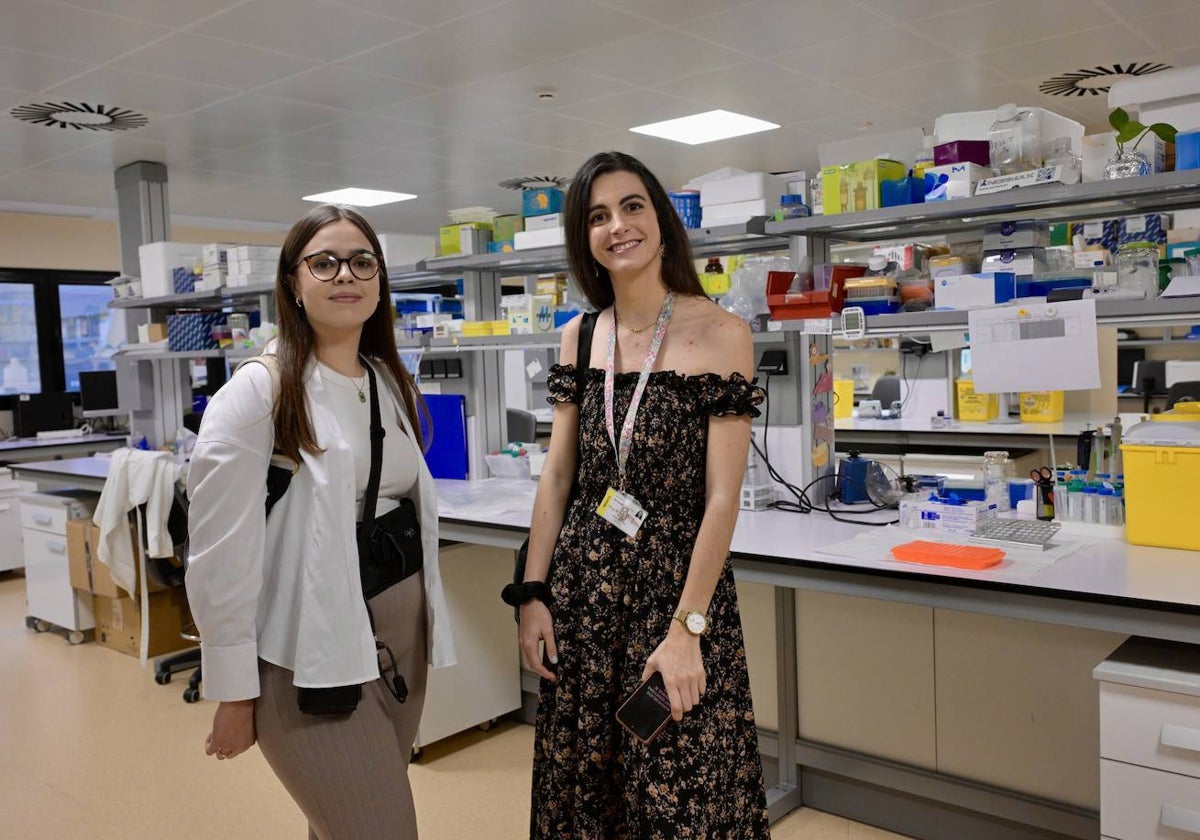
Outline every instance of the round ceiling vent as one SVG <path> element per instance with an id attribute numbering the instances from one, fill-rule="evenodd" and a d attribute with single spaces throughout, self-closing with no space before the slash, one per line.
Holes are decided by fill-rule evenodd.
<path id="1" fill-rule="evenodd" d="M 562 188 L 570 184 L 570 179 L 565 177 L 541 175 L 537 176 L 520 177 L 504 180 L 497 185 L 503 188 L 517 190 L 524 190 L 550 188 Z"/>
<path id="2" fill-rule="evenodd" d="M 138 129 L 147 125 L 149 121 L 143 114 L 113 106 L 93 105 L 86 103 L 54 102 L 18 106 L 11 109 L 11 116 L 34 124 L 67 129 L 102 131 L 122 131 Z"/>
<path id="3" fill-rule="evenodd" d="M 1112 84 L 1123 79 L 1155 73 L 1163 70 L 1172 69 L 1170 65 L 1148 62 L 1141 63 L 1117 64 L 1083 69 L 1053 77 L 1039 84 L 1039 91 L 1049 95 L 1087 97 L 1107 94 Z"/>

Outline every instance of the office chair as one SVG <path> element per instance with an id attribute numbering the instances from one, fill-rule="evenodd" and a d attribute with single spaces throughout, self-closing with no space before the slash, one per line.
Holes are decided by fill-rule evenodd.
<path id="1" fill-rule="evenodd" d="M 532 412 L 520 409 L 508 408 L 507 413 L 507 434 L 508 442 L 534 443 L 537 439 L 537 422 L 536 417 Z"/>
<path id="2" fill-rule="evenodd" d="M 881 407 L 889 409 L 893 402 L 901 402 L 901 384 L 898 376 L 881 376 L 876 381 L 873 387 L 870 399 L 880 401 Z"/>
<path id="3" fill-rule="evenodd" d="M 1166 399 L 1166 410 L 1170 410 L 1179 402 L 1196 401 L 1200 401 L 1200 381 L 1185 381 L 1175 383 L 1168 388 Z"/>
<path id="4" fill-rule="evenodd" d="M 155 682 L 160 685 L 170 684 L 173 674 L 194 668 L 182 696 L 186 703 L 196 703 L 200 698 L 200 687 L 202 680 L 200 648 L 196 647 L 176 653 L 158 657 L 155 661 Z M 177 487 L 168 520 L 168 529 L 175 547 L 175 557 L 181 561 L 186 572 L 188 556 L 188 501 L 185 491 Z M 181 628 L 181 637 L 198 645 L 200 638 L 194 624 Z"/>

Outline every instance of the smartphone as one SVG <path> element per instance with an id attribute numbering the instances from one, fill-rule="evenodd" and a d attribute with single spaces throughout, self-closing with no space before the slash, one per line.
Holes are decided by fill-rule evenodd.
<path id="1" fill-rule="evenodd" d="M 624 701 L 616 713 L 616 720 L 638 740 L 647 744 L 656 737 L 671 719 L 671 705 L 661 673 L 656 671 Z"/>

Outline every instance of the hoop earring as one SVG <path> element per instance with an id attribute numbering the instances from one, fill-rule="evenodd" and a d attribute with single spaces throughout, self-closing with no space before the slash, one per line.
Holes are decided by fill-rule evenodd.
<path id="1" fill-rule="evenodd" d="M 665 242 L 659 244 L 660 246 L 658 252 L 660 259 L 665 258 L 667 253 L 667 250 Z"/>

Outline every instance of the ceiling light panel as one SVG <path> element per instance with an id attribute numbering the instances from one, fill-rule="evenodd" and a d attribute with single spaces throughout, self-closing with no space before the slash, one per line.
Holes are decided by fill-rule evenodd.
<path id="1" fill-rule="evenodd" d="M 697 145 L 777 129 L 779 125 L 749 116 L 719 109 L 675 119 L 633 127 L 629 131 L 691 145 Z"/>
<path id="2" fill-rule="evenodd" d="M 411 200 L 419 197 L 414 194 L 377 190 L 362 188 L 350 187 L 327 192 L 319 193 L 303 196 L 303 200 L 323 203 L 344 204 L 360 207 L 371 207 Z"/>

